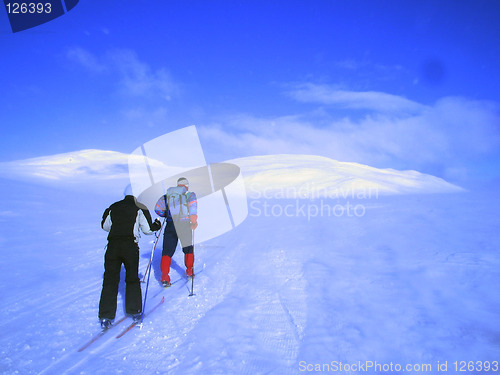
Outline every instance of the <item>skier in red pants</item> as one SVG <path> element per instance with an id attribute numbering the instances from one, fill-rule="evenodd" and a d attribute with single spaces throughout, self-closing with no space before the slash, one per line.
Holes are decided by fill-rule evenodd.
<path id="1" fill-rule="evenodd" d="M 161 265 L 161 270 L 162 274 L 161 281 L 164 287 L 171 286 L 169 273 L 171 264 L 171 259 L 175 252 L 179 240 L 180 240 L 184 256 L 184 260 L 186 268 L 186 275 L 189 277 L 194 277 L 193 269 L 194 259 L 193 232 L 197 226 L 197 202 L 196 193 L 188 191 L 189 187 L 189 183 L 187 179 L 183 177 L 178 179 L 177 186 L 168 188 L 166 194 L 161 197 L 156 204 L 155 211 L 159 216 L 167 218 L 164 232 Z"/>

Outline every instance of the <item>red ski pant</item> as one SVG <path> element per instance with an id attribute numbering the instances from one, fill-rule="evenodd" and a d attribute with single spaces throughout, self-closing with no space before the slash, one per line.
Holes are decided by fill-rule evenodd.
<path id="1" fill-rule="evenodd" d="M 179 222 L 167 221 L 165 228 L 163 239 L 162 259 L 161 261 L 162 281 L 170 281 L 169 273 L 171 264 L 171 259 L 175 252 L 177 245 L 180 239 L 183 253 L 185 254 L 185 264 L 188 270 L 188 275 L 192 273 L 194 258 L 193 233 L 189 222 Z"/>

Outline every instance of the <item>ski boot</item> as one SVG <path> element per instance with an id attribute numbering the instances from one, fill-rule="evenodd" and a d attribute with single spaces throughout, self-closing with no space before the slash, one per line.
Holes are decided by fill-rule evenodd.
<path id="1" fill-rule="evenodd" d="M 103 318 L 101 319 L 100 320 L 101 329 L 106 330 L 112 327 L 112 320 L 104 318 Z"/>
<path id="2" fill-rule="evenodd" d="M 137 313 L 139 314 L 133 314 L 132 317 L 134 323 L 139 323 L 141 321 L 142 317 L 142 313 Z"/>
<path id="3" fill-rule="evenodd" d="M 172 284 L 168 281 L 162 281 L 162 284 L 163 288 L 167 288 L 171 286 Z"/>

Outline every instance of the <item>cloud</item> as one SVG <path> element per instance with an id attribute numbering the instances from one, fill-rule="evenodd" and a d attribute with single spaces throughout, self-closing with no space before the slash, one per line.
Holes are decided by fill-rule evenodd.
<path id="1" fill-rule="evenodd" d="M 329 105 L 341 108 L 354 109 L 363 109 L 377 112 L 400 113 L 417 113 L 425 110 L 428 107 L 400 96 L 374 91 L 349 91 L 336 89 L 327 85 L 321 85 L 306 83 L 307 84 L 296 85 L 293 89 L 288 92 L 288 95 L 297 101 Z"/>
<path id="2" fill-rule="evenodd" d="M 179 88 L 165 68 L 154 69 L 148 64 L 140 60 L 136 53 L 129 49 L 114 49 L 109 51 L 102 56 L 98 56 L 80 47 L 76 47 L 67 51 L 66 56 L 69 60 L 84 68 L 91 73 L 110 74 L 117 74 L 117 85 L 121 94 L 129 96 L 151 98 L 157 97 L 168 100 L 179 93 Z"/>
<path id="3" fill-rule="evenodd" d="M 67 51 L 66 56 L 69 60 L 80 65 L 89 71 L 95 73 L 99 73 L 104 72 L 107 68 L 105 64 L 101 61 L 94 55 L 88 51 L 82 48 L 76 47 Z"/>
<path id="4" fill-rule="evenodd" d="M 166 100 L 170 100 L 172 96 L 178 89 L 168 73 L 164 68 L 154 70 L 147 64 L 139 60 L 135 52 L 128 50 L 114 50 L 109 53 L 107 57 L 118 70 L 121 77 L 120 84 L 124 93 L 134 96 L 153 96 L 158 95 Z"/>
<path id="5" fill-rule="evenodd" d="M 308 154 L 325 156 L 335 160 L 355 162 L 377 167 L 392 167 L 398 169 L 412 169 L 446 178 L 464 176 L 465 170 L 470 169 L 474 162 L 500 157 L 500 125 L 499 106 L 494 103 L 455 97 L 443 98 L 431 106 L 423 106 L 392 95 L 379 94 L 364 96 L 356 92 L 342 96 L 354 106 L 355 98 L 360 98 L 359 107 L 388 108 L 389 102 L 404 109 L 415 109 L 412 113 L 402 110 L 382 113 L 375 111 L 361 118 L 346 117 L 339 119 L 329 114 L 332 109 L 323 107 L 331 93 L 325 91 L 315 97 L 323 110 L 292 116 L 261 118 L 249 115 L 236 115 L 225 118 L 218 122 L 199 126 L 200 137 L 211 160 L 223 160 L 235 155 L 244 156 L 263 154 Z M 375 103 L 377 97 L 381 100 L 380 106 Z M 333 107 L 338 103 L 332 99 Z"/>

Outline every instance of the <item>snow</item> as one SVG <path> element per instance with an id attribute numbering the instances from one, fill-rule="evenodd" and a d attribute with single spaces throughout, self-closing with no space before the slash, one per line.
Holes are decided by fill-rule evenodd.
<path id="1" fill-rule="evenodd" d="M 268 196 L 292 198 L 338 197 L 357 196 L 418 193 L 457 192 L 464 190 L 459 187 L 451 184 L 439 178 L 414 171 L 399 171 L 392 169 L 381 169 L 351 162 L 341 162 L 320 156 L 310 155 L 273 155 L 257 156 L 235 159 L 231 161 L 241 167 L 245 177 L 245 181 L 250 197 Z"/>
<path id="2" fill-rule="evenodd" d="M 414 171 L 399 171 L 392 169 L 380 169 L 352 162 L 341 162 L 320 156 L 312 155 L 297 155 L 281 154 L 246 157 L 228 161 L 241 166 L 250 195 L 256 192 L 281 192 L 288 191 L 287 197 L 300 197 L 301 189 L 307 189 L 309 194 L 315 197 L 322 196 L 343 195 L 372 190 L 382 194 L 432 193 L 461 191 L 462 189 L 439 178 Z M 130 155 L 114 151 L 104 150 L 88 149 L 73 152 L 8 162 L 0 162 L 0 174 L 6 178 L 51 186 L 58 188 L 78 189 L 97 193 L 111 189 L 122 193 L 124 185 L 129 184 L 129 163 L 143 165 L 145 157 L 133 155 L 129 160 Z M 159 170 L 166 166 L 159 160 L 148 158 L 148 163 Z"/>
<path id="3" fill-rule="evenodd" d="M 96 187 L 84 192 L 63 186 L 3 179 L 0 242 L 2 250 L 0 282 L 3 287 L 1 297 L 0 374 L 298 374 L 320 369 L 332 373 L 421 373 L 416 371 L 353 370 L 353 365 L 364 363 L 415 365 L 431 364 L 435 374 L 439 365 L 448 365 L 448 373 L 456 373 L 453 361 L 497 361 L 500 350 L 500 300 L 496 288 L 500 280 L 500 237 L 498 229 L 498 188 L 464 191 L 441 180 L 415 172 L 377 171 L 363 165 L 336 164 L 326 159 L 316 170 L 312 159 L 274 156 L 274 167 L 258 158 L 240 160 L 246 183 L 259 182 L 278 166 L 289 177 L 309 165 L 314 181 L 328 181 L 343 170 L 343 181 L 362 180 L 363 189 L 371 182 L 388 187 L 386 195 L 330 197 L 319 194 L 304 200 L 274 194 L 284 187 L 293 186 L 289 179 L 281 179 L 272 186 L 269 197 L 255 193 L 264 186 L 254 185 L 254 197 L 249 193 L 249 214 L 246 220 L 232 231 L 196 246 L 195 296 L 188 298 L 188 285 L 182 280 L 163 292 L 158 281 L 160 248 L 155 253 L 146 311 L 165 295 L 166 303 L 145 319 L 143 330 L 135 329 L 118 340 L 119 326 L 80 354 L 76 351 L 98 331 L 97 311 L 102 277 L 106 233 L 99 228 L 103 210 L 121 197 L 114 191 L 96 193 Z M 334 211 L 306 216 L 303 212 L 321 205 L 364 208 L 357 211 Z M 153 236 L 141 237 L 141 273 L 145 268 L 151 254 Z M 175 253 L 171 276 L 176 281 L 184 272 L 181 249 Z M 121 281 L 117 318 L 123 316 L 124 285 Z M 414 181 L 412 195 L 396 176 Z M 332 366 L 342 361 L 344 371 L 334 371 Z M 293 208 L 305 205 L 304 211 Z"/>

